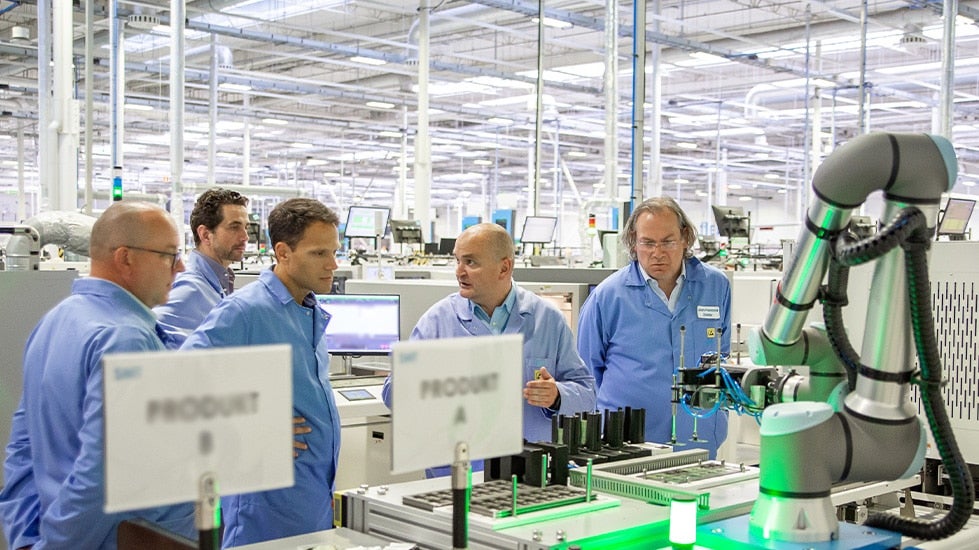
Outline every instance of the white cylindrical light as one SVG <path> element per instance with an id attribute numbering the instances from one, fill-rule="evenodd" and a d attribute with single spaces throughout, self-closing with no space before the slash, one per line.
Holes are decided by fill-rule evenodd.
<path id="1" fill-rule="evenodd" d="M 694 497 L 688 496 L 676 496 L 671 500 L 670 509 L 669 538 L 672 548 L 691 548 L 696 541 L 697 517 L 697 503 Z"/>

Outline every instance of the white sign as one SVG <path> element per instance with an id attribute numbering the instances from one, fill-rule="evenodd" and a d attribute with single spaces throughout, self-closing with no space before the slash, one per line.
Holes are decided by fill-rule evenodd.
<path id="1" fill-rule="evenodd" d="M 523 397 L 522 335 L 503 335 L 396 342 L 392 347 L 392 418 L 393 432 L 392 473 L 402 473 L 453 463 L 457 442 L 467 442 L 471 460 L 517 454 L 523 450 L 522 423 Z"/>
<path id="2" fill-rule="evenodd" d="M 105 509 L 107 513 L 199 500 L 199 478 L 208 471 L 214 474 L 219 494 L 226 495 L 293 486 L 291 347 L 284 345 L 197 350 L 110 354 L 103 359 L 104 391 L 106 499 Z"/>

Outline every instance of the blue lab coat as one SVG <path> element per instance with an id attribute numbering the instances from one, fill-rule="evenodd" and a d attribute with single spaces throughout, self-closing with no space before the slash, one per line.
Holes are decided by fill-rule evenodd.
<path id="1" fill-rule="evenodd" d="M 313 308 L 298 305 L 273 270 L 264 270 L 256 283 L 249 284 L 220 302 L 183 344 L 182 349 L 289 343 L 292 347 L 293 415 L 305 418 L 311 433 L 295 437 L 308 445 L 294 461 L 294 487 L 222 497 L 225 525 L 224 546 L 237 546 L 333 528 L 332 500 L 340 443 L 340 421 L 329 379 L 329 361 L 324 334 L 330 317 L 316 302 L 311 292 L 304 301 Z"/>
<path id="2" fill-rule="evenodd" d="M 24 387 L 20 405 L 13 418 L 11 437 L 4 466 L 5 485 L 0 495 L 0 509 L 9 548 L 17 548 L 34 543 L 34 549 L 116 549 L 116 526 L 124 519 L 143 518 L 183 535 L 196 539 L 192 503 L 105 515 L 103 384 L 102 357 L 108 353 L 164 350 L 154 314 L 126 290 L 111 282 L 96 278 L 85 278 L 74 281 L 72 295 L 48 312 L 29 337 L 24 355 Z"/>
<path id="3" fill-rule="evenodd" d="M 195 250 L 185 257 L 185 271 L 178 274 L 175 280 L 167 303 L 154 308 L 160 324 L 171 337 L 172 344 L 167 347 L 178 348 L 191 332 L 195 330 L 215 305 L 225 297 L 226 293 L 218 277 L 205 256 Z"/>
<path id="4" fill-rule="evenodd" d="M 717 351 L 717 340 L 708 336 L 709 330 L 722 328 L 721 352 L 727 354 L 730 349 L 730 323 L 731 293 L 729 281 L 723 272 L 694 258 L 686 259 L 686 276 L 675 312 L 671 314 L 666 303 L 646 284 L 637 261 L 633 261 L 600 283 L 583 304 L 578 326 L 578 351 L 591 369 L 598 385 L 598 407 L 602 410 L 629 406 L 646 408 L 645 439 L 650 442 L 665 443 L 671 439 L 671 387 L 674 374 L 680 366 L 682 352 L 685 368 L 696 367 L 702 354 Z M 699 443 L 691 441 L 693 419 L 678 407 L 677 420 L 677 441 L 686 445 L 675 449 L 707 448 L 713 456 L 727 435 L 727 416 L 722 410 L 710 418 L 698 420 L 697 428 Z M 686 327 L 684 351 L 680 349 L 680 326 Z"/>
<path id="5" fill-rule="evenodd" d="M 595 381 L 574 349 L 573 336 L 560 311 L 537 295 L 514 284 L 517 300 L 502 334 L 521 334 L 523 338 L 523 383 L 533 380 L 535 370 L 544 366 L 557 382 L 561 400 L 558 414 L 571 415 L 578 412 L 594 410 L 596 401 Z M 475 317 L 472 302 L 457 293 L 453 293 L 435 304 L 420 318 L 411 334 L 411 340 L 493 335 L 484 322 Z M 523 437 L 530 442 L 551 440 L 551 418 L 556 412 L 546 408 L 529 406 L 524 400 L 523 407 Z M 390 407 L 392 402 L 391 381 L 390 376 L 385 381 L 382 393 L 383 401 Z"/>

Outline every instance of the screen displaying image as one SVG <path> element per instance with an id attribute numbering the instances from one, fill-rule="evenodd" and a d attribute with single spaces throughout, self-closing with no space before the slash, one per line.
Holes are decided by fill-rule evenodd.
<path id="1" fill-rule="evenodd" d="M 976 201 L 969 199 L 963 199 L 949 198 L 937 230 L 939 235 L 962 235 L 966 232 Z"/>
<path id="2" fill-rule="evenodd" d="M 344 236 L 349 238 L 376 237 L 385 234 L 388 222 L 389 213 L 389 209 L 384 207 L 350 206 L 344 229 Z"/>
<path id="3" fill-rule="evenodd" d="M 332 316 L 326 330 L 327 348 L 330 353 L 336 355 L 386 355 L 390 353 L 392 344 L 400 340 L 400 296 L 396 295 L 325 294 L 317 296 L 319 303 Z"/>
<path id="4" fill-rule="evenodd" d="M 557 217 L 533 216 L 526 216 L 524 223 L 523 230 L 521 234 L 521 243 L 527 243 L 546 244 L 552 242 L 557 222 Z"/>

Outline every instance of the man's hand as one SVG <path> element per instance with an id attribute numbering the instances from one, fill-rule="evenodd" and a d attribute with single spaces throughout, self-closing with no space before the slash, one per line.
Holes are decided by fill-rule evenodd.
<path id="1" fill-rule="evenodd" d="M 552 407 L 557 401 L 559 397 L 559 393 L 556 381 L 544 367 L 542 367 L 536 371 L 537 375 L 537 379 L 528 381 L 523 391 L 523 396 L 529 405 L 534 406 L 548 408 Z"/>
<path id="2" fill-rule="evenodd" d="M 310 433 L 312 432 L 312 428 L 307 425 L 304 425 L 306 419 L 302 417 L 293 417 L 294 431 L 294 435 L 298 436 Z M 293 443 L 294 451 L 293 449 L 294 458 L 298 457 L 300 451 L 308 450 L 308 445 L 296 438 Z"/>

